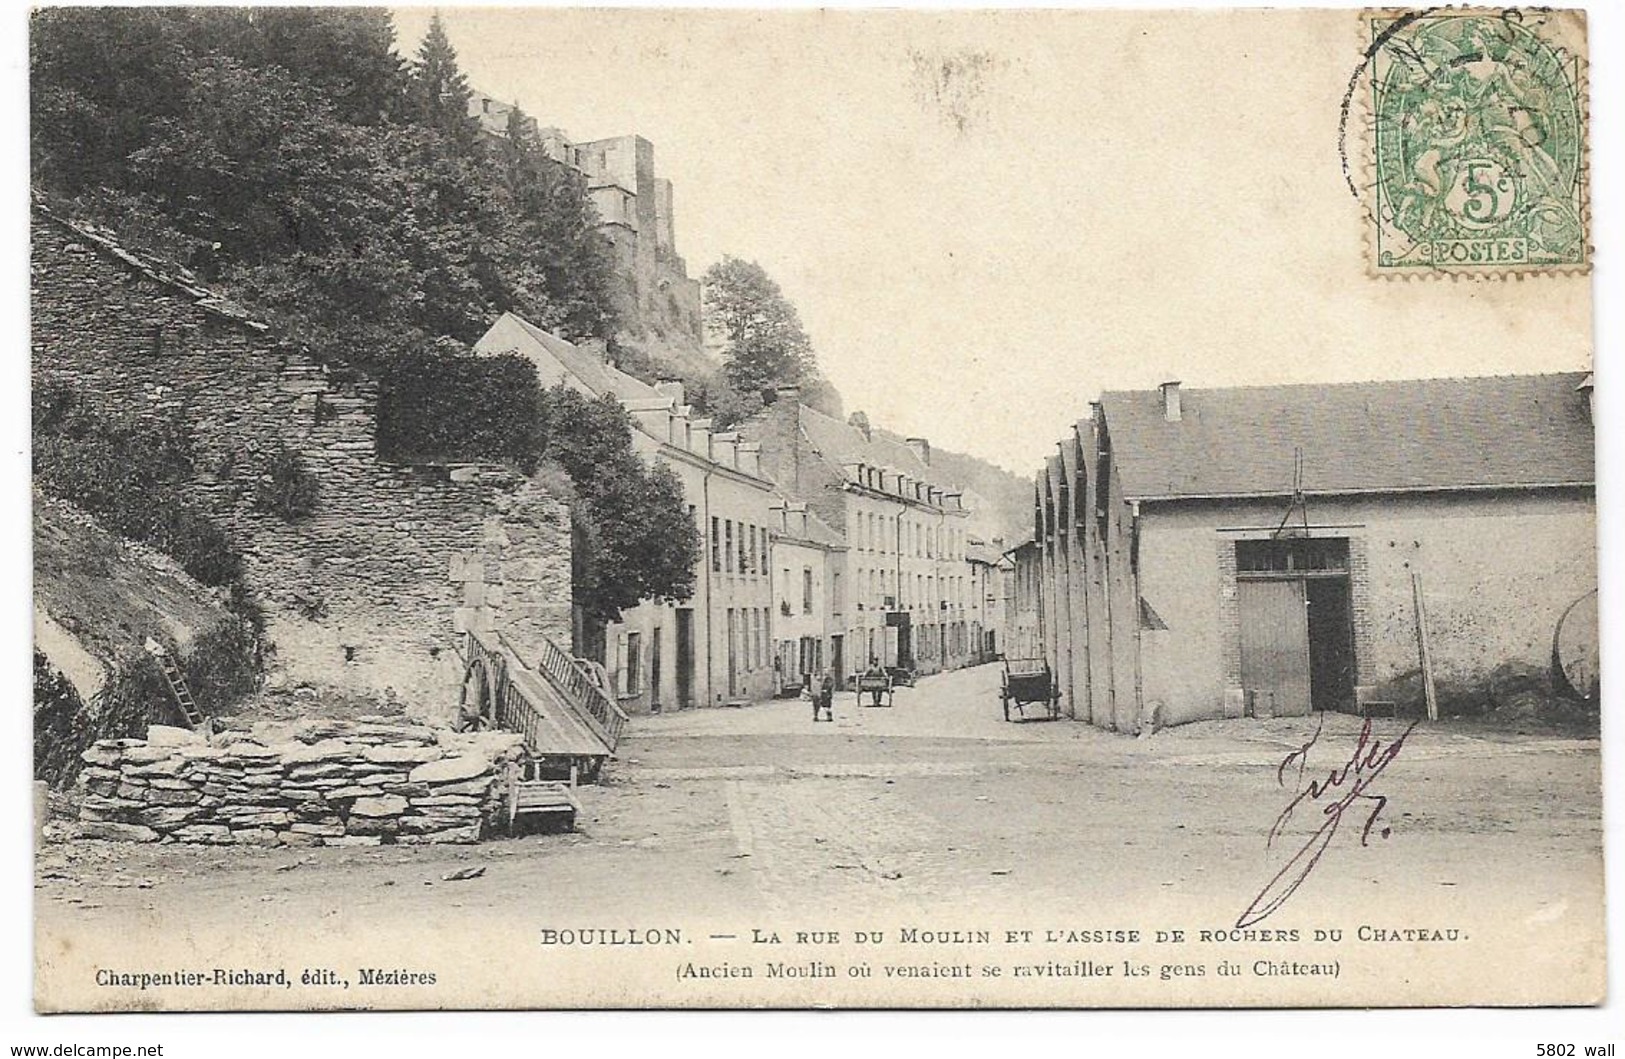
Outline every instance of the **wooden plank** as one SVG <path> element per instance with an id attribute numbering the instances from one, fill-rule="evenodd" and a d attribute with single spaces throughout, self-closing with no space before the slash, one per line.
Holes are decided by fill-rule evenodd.
<path id="1" fill-rule="evenodd" d="M 534 709 L 537 728 L 536 745 L 530 748 L 533 753 L 546 755 L 596 757 L 606 756 L 612 751 L 607 742 L 584 722 L 582 716 L 568 706 L 553 687 L 533 673 L 516 669 L 509 674 L 510 682 Z"/>
<path id="2" fill-rule="evenodd" d="M 1413 595 L 1422 677 L 1428 720 L 1438 721 L 1438 708 L 1431 657 L 1431 651 L 1425 602 L 1420 571 L 1412 568 Z"/>
<path id="3" fill-rule="evenodd" d="M 1238 583 L 1238 604 L 1241 632 L 1241 672 L 1243 688 L 1259 692 L 1262 702 L 1273 702 L 1270 712 L 1285 716 L 1302 716 L 1310 712 L 1310 675 L 1308 634 L 1304 584 L 1296 579 Z"/>

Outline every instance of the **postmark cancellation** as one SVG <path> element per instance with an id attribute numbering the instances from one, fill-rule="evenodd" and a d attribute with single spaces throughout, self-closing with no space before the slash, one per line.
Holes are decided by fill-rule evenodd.
<path id="1" fill-rule="evenodd" d="M 1366 241 L 1371 272 L 1378 276 L 1445 274 L 1511 275 L 1548 272 L 1583 272 L 1589 270 L 1585 101 L 1586 25 L 1583 11 L 1510 8 L 1367 12 L 1361 28 L 1366 36 L 1369 117 L 1364 126 Z"/>

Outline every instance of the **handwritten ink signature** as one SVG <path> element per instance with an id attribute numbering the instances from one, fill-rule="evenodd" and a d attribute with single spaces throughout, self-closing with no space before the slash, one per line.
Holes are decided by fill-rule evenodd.
<path id="1" fill-rule="evenodd" d="M 1349 760 L 1328 772 L 1324 779 L 1303 783 L 1310 752 L 1321 735 L 1325 714 L 1321 713 L 1313 734 L 1302 745 L 1284 757 L 1277 769 L 1277 783 L 1285 788 L 1287 774 L 1295 766 L 1295 796 L 1275 820 L 1266 842 L 1267 849 L 1283 834 L 1295 811 L 1309 803 L 1320 803 L 1324 821 L 1297 852 L 1264 887 L 1235 923 L 1238 929 L 1257 924 L 1279 909 L 1309 876 L 1338 831 L 1344 811 L 1359 800 L 1373 802 L 1361 832 L 1361 846 L 1367 845 L 1387 803 L 1387 797 L 1366 790 L 1399 755 L 1407 739 L 1421 722 L 1416 720 L 1387 745 L 1373 736 L 1370 718 L 1364 720 Z M 1386 839 L 1392 831 L 1385 825 L 1378 834 Z M 1335 800 L 1321 802 L 1335 793 Z"/>

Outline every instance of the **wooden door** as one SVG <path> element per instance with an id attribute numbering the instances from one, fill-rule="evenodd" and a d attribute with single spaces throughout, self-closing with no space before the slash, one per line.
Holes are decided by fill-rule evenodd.
<path id="1" fill-rule="evenodd" d="M 650 687 L 651 709 L 657 711 L 663 704 L 663 690 L 662 649 L 663 629 L 657 626 L 653 631 L 650 660 Z"/>
<path id="2" fill-rule="evenodd" d="M 679 608 L 676 613 L 676 690 L 678 706 L 682 710 L 694 705 L 694 662 L 693 609 Z"/>
<path id="3" fill-rule="evenodd" d="M 1268 696 L 1273 692 L 1273 709 L 1276 716 L 1302 716 L 1310 712 L 1310 658 L 1305 587 L 1302 579 L 1242 581 L 1237 585 L 1241 635 L 1241 686 L 1257 693 L 1256 707 L 1261 713 L 1268 709 Z"/>
<path id="4" fill-rule="evenodd" d="M 728 608 L 726 612 L 727 674 L 728 698 L 733 699 L 737 694 L 737 679 L 738 675 L 737 656 L 739 634 L 735 608 Z"/>

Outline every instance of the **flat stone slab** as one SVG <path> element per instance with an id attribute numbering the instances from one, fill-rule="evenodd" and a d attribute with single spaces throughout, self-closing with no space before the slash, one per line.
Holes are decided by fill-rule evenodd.
<path id="1" fill-rule="evenodd" d="M 101 839 L 117 841 L 149 842 L 158 841 L 160 834 L 148 826 L 110 822 L 79 822 L 77 826 L 77 832 L 80 838 Z"/>
<path id="2" fill-rule="evenodd" d="M 372 785 L 353 785 L 331 790 L 325 795 L 326 799 L 332 801 L 380 797 L 386 793 L 381 785 Z"/>
<path id="3" fill-rule="evenodd" d="M 472 779 L 490 771 L 490 762 L 480 755 L 464 755 L 425 763 L 412 770 L 408 779 L 415 783 L 450 783 Z"/>
<path id="4" fill-rule="evenodd" d="M 173 746 L 140 745 L 126 748 L 122 753 L 122 763 L 132 765 L 146 765 L 176 756 L 176 750 Z"/>
<path id="5" fill-rule="evenodd" d="M 373 817 L 387 817 L 398 816 L 406 810 L 408 804 L 406 798 L 396 795 L 383 795 L 374 797 L 365 797 L 357 799 L 350 811 L 352 816 Z"/>
<path id="6" fill-rule="evenodd" d="M 243 741 L 238 741 L 230 744 L 224 748 L 226 752 L 223 759 L 227 761 L 232 759 L 245 760 L 268 759 L 280 757 L 277 750 L 261 744 Z"/>
<path id="7" fill-rule="evenodd" d="M 225 844 L 233 841 L 230 829 L 224 825 L 208 824 L 191 824 L 174 831 L 171 836 L 178 841 L 211 844 Z"/>
<path id="8" fill-rule="evenodd" d="M 147 743 L 151 746 L 177 746 L 202 743 L 206 740 L 202 734 L 187 728 L 167 725 L 150 725 L 147 732 Z"/>
<path id="9" fill-rule="evenodd" d="M 362 756 L 368 762 L 383 764 L 408 763 L 421 764 L 441 759 L 445 753 L 438 746 L 415 744 L 411 745 L 384 745 L 368 747 L 363 751 Z"/>
<path id="10" fill-rule="evenodd" d="M 343 739 L 325 739 L 311 744 L 299 742 L 286 743 L 274 748 L 279 751 L 282 762 L 287 765 L 324 762 L 356 757 L 363 748 Z"/>

